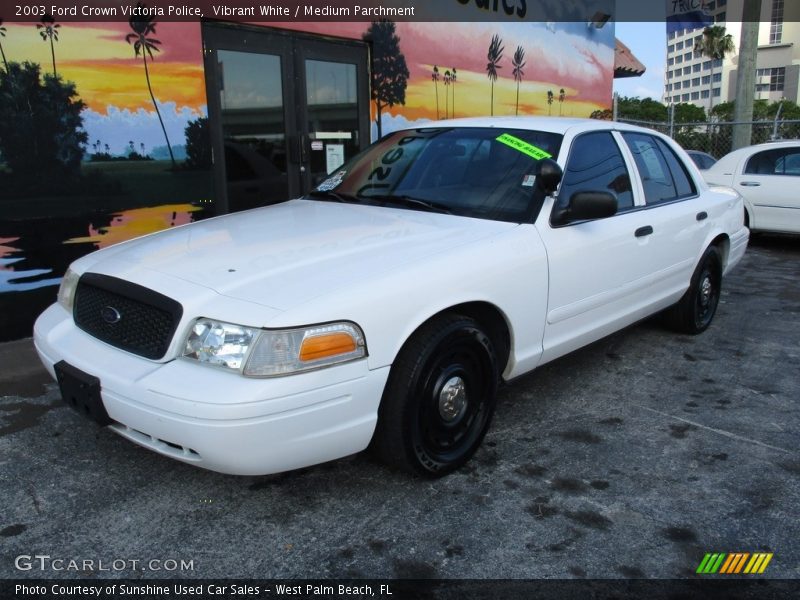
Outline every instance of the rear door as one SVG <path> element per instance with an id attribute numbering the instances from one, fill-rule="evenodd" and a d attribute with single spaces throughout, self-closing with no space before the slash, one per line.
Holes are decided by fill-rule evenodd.
<path id="1" fill-rule="evenodd" d="M 702 198 L 698 193 L 697 187 L 683 161 L 665 141 L 657 136 L 638 132 L 623 132 L 622 136 L 632 155 L 641 179 L 645 205 L 643 209 L 653 230 L 648 237 L 647 259 L 649 263 L 650 292 L 654 301 L 676 301 L 687 289 L 696 264 L 702 252 L 714 211 L 710 197 Z"/>

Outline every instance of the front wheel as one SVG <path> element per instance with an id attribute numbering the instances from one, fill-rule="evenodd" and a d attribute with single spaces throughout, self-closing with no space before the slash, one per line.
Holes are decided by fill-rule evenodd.
<path id="1" fill-rule="evenodd" d="M 689 288 L 680 301 L 668 310 L 667 317 L 669 324 L 675 329 L 682 332 L 692 334 L 698 334 L 706 330 L 710 324 L 716 312 L 720 296 L 722 275 L 722 261 L 720 253 L 716 246 L 711 246 L 704 253 L 692 277 Z"/>
<path id="2" fill-rule="evenodd" d="M 477 450 L 489 426 L 494 409 L 499 376 L 495 351 L 490 338 L 475 320 L 461 315 L 441 315 L 424 324 L 403 346 L 393 366 L 381 401 L 373 448 L 384 462 L 414 473 L 435 477 L 444 475 L 463 465 Z"/>

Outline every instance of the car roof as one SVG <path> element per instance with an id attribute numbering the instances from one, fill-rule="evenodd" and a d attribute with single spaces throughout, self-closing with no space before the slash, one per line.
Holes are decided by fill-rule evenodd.
<path id="1" fill-rule="evenodd" d="M 486 127 L 516 129 L 523 129 L 562 134 L 572 130 L 578 130 L 575 132 L 602 130 L 636 131 L 650 133 L 658 133 L 653 130 L 614 121 L 585 118 L 536 116 L 497 116 L 495 117 L 475 117 L 433 121 L 418 125 L 414 128 L 425 127 Z"/>
<path id="2" fill-rule="evenodd" d="M 726 172 L 731 171 L 736 168 L 740 161 L 758 152 L 767 150 L 794 147 L 800 146 L 800 140 L 782 140 L 784 141 L 767 142 L 748 146 L 732 151 L 721 158 L 714 166 L 709 169 L 718 172 Z"/>

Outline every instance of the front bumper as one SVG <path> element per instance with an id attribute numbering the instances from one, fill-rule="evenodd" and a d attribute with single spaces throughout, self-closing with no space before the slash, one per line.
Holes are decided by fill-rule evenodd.
<path id="1" fill-rule="evenodd" d="M 78 329 L 67 311 L 55 303 L 37 319 L 34 329 L 34 342 L 40 358 L 51 375 L 55 377 L 54 364 L 62 360 L 100 379 L 102 401 L 113 422 L 109 428 L 128 439 L 162 454 L 201 467 L 228 474 L 251 475 L 275 473 L 308 466 L 356 453 L 366 448 L 374 431 L 380 399 L 388 376 L 389 367 L 369 371 L 366 359 L 302 374 L 266 379 L 253 379 L 183 359 L 160 363 L 141 358 L 105 344 Z"/>

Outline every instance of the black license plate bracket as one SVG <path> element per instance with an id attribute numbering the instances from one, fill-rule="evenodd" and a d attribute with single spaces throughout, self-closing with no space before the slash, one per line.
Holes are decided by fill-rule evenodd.
<path id="1" fill-rule="evenodd" d="M 64 361 L 54 364 L 54 368 L 63 400 L 69 406 L 84 416 L 103 426 L 108 425 L 113 422 L 109 416 L 102 401 L 100 379 L 82 371 Z"/>

